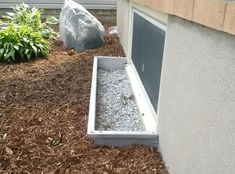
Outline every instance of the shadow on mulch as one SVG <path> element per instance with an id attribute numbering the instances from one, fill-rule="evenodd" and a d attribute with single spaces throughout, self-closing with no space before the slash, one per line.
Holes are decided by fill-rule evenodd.
<path id="1" fill-rule="evenodd" d="M 14 64 L 10 65 L 4 64 L 0 64 L 0 162 L 0 173 L 67 173 L 100 173 L 104 174 L 111 173 L 149 173 L 164 174 L 165 168 L 160 155 L 156 149 L 138 146 L 123 148 L 97 147 L 86 137 L 86 131 L 90 89 L 92 72 L 93 55 L 116 56 L 125 56 L 117 38 L 111 36 L 111 41 L 100 48 L 92 50 L 88 50 L 78 53 L 70 49 L 65 49 L 60 41 L 55 41 L 51 43 L 51 50 L 48 59 L 39 59 L 28 63 Z"/>

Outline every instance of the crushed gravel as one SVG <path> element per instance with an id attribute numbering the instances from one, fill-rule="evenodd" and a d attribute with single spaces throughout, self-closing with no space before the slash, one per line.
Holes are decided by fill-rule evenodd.
<path id="1" fill-rule="evenodd" d="M 144 127 L 140 116 L 136 102 L 131 90 L 127 76 L 124 69 L 118 70 L 110 70 L 98 69 L 97 100 L 97 104 L 96 127 L 97 130 L 102 130 L 125 131 L 144 131 Z"/>

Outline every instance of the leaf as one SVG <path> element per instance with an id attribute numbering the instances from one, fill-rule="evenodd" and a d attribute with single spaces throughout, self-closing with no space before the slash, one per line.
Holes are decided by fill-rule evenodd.
<path id="1" fill-rule="evenodd" d="M 7 42 L 3 44 L 4 49 L 6 49 L 6 51 L 9 47 L 9 43 Z"/>
<path id="2" fill-rule="evenodd" d="M 35 54 L 37 54 L 37 48 L 33 45 L 31 45 Z"/>
<path id="3" fill-rule="evenodd" d="M 53 16 L 49 16 L 46 20 L 46 24 L 54 25 L 52 24 L 58 24 L 58 22 L 59 22 L 57 18 Z"/>
<path id="4" fill-rule="evenodd" d="M 13 48 L 14 46 L 15 50 L 17 50 L 18 52 L 19 48 L 19 45 L 14 45 Z"/>
<path id="5" fill-rule="evenodd" d="M 31 57 L 32 56 L 30 50 L 28 49 L 27 48 L 24 52 L 24 53 L 26 56 L 29 61 Z"/>
<path id="6" fill-rule="evenodd" d="M 17 45 L 23 47 L 23 44 L 19 42 L 18 44 L 17 42 Z"/>
<path id="7" fill-rule="evenodd" d="M 25 57 L 24 56 L 23 50 L 24 51 L 25 50 L 21 49 L 20 49 L 18 53 L 19 53 L 21 58 Z"/>
<path id="8" fill-rule="evenodd" d="M 27 43 L 29 42 L 28 38 L 24 37 L 23 36 L 22 40 Z"/>
<path id="9" fill-rule="evenodd" d="M 8 49 L 4 54 L 4 60 L 7 60 L 10 56 L 10 51 Z"/>
<path id="10" fill-rule="evenodd" d="M 7 12 L 6 14 L 11 17 L 12 17 L 16 14 L 12 12 L 11 12 Z"/>
<path id="11" fill-rule="evenodd" d="M 61 138 L 56 138 L 52 140 L 51 143 L 52 146 L 56 146 L 60 144 L 61 142 Z"/>
<path id="12" fill-rule="evenodd" d="M 25 49 L 24 53 L 27 55 L 28 54 L 30 50 L 29 49 Z"/>
<path id="13" fill-rule="evenodd" d="M 7 154 L 12 156 L 13 154 L 13 153 L 12 149 L 11 149 L 7 147 L 6 146 L 5 150 Z"/>
<path id="14" fill-rule="evenodd" d="M 4 49 L 0 49 L 0 56 L 4 53 Z"/>
<path id="15" fill-rule="evenodd" d="M 11 56 L 14 61 L 15 59 L 15 50 L 13 48 L 10 52 L 10 58 Z"/>

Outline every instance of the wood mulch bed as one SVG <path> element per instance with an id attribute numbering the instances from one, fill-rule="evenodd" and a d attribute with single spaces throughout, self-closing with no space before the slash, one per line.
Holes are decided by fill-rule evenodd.
<path id="1" fill-rule="evenodd" d="M 52 174 L 63 173 L 67 174 L 72 173 L 82 173 L 86 174 L 93 173 L 101 174 L 122 173 L 120 174 L 131 173 L 135 174 L 142 173 L 148 173 L 165 174 L 165 167 L 160 154 L 156 149 L 147 147 L 137 146 L 122 148 L 100 147 L 93 145 L 86 135 L 86 131 L 88 110 L 93 58 L 95 55 L 114 56 L 125 56 L 120 44 L 118 38 L 112 36 L 102 47 L 92 50 L 88 50 L 78 53 L 70 49 L 65 49 L 62 43 L 58 41 L 51 42 L 51 49 L 48 59 L 38 59 L 30 62 L 17 64 L 0 64 L 0 169 L 0 173 L 45 173 Z"/>

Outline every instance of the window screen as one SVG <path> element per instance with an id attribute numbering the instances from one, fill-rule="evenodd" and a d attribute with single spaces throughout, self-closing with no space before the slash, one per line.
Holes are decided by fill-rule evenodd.
<path id="1" fill-rule="evenodd" d="M 165 31 L 161 29 L 136 13 L 134 13 L 133 29 L 132 44 L 132 60 L 142 82 L 145 89 L 154 108 L 157 114 L 158 99 L 159 97 L 159 92 L 161 73 L 162 62 L 163 56 L 165 37 Z"/>

